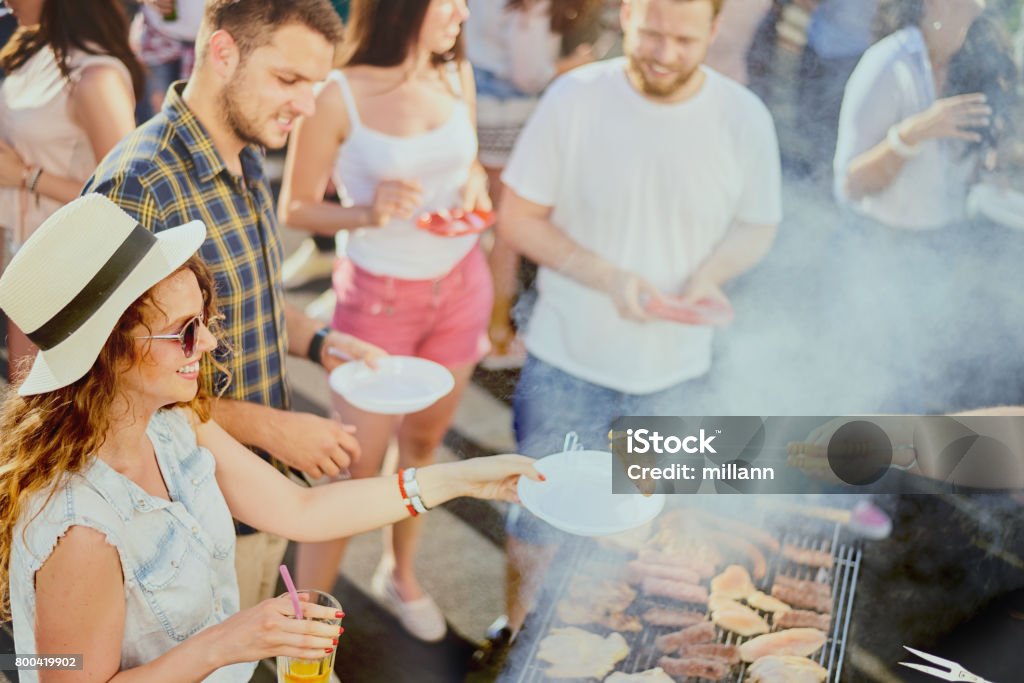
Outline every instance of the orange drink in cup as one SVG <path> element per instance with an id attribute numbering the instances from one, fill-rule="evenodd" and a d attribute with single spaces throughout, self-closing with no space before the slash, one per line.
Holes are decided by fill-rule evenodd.
<path id="1" fill-rule="evenodd" d="M 322 658 L 310 660 L 281 656 L 277 656 L 277 683 L 328 683 L 334 664 L 336 648 Z M 341 610 L 340 604 L 332 595 L 314 590 L 304 590 L 298 589 L 298 594 L 308 597 L 308 600 L 302 600 L 301 605 L 309 604 L 326 606 L 337 612 Z M 329 619 L 317 619 L 321 622 L 338 626 L 342 623 L 339 617 Z"/>
<path id="2" fill-rule="evenodd" d="M 278 679 L 279 683 L 328 683 L 330 677 L 331 667 L 325 664 L 329 658 L 333 664 L 333 654 L 329 657 L 322 660 L 302 660 L 280 657 L 278 659 L 279 675 Z M 280 663 L 282 659 L 288 659 L 287 665 L 282 677 Z"/>

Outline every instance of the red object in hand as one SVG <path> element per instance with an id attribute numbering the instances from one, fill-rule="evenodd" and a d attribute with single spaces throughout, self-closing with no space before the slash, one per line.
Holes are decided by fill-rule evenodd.
<path id="1" fill-rule="evenodd" d="M 496 222 L 496 214 L 492 211 L 476 210 L 467 212 L 461 209 L 422 214 L 417 219 L 416 224 L 419 229 L 426 230 L 436 235 L 446 237 L 455 237 L 482 233 Z"/>
<path id="2" fill-rule="evenodd" d="M 657 317 L 688 325 L 715 326 L 726 325 L 734 319 L 734 312 L 729 302 L 720 302 L 714 299 L 703 299 L 693 304 L 684 304 L 678 297 L 667 297 L 663 299 L 651 298 L 644 307 L 646 311 Z"/>

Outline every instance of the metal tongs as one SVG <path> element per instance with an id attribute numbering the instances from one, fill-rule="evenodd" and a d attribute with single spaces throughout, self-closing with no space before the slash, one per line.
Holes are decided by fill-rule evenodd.
<path id="1" fill-rule="evenodd" d="M 968 671 L 955 662 L 905 646 L 905 649 L 923 659 L 943 667 L 943 669 L 914 663 L 899 662 L 899 664 L 948 681 L 966 681 L 972 683 L 993 683 Z"/>

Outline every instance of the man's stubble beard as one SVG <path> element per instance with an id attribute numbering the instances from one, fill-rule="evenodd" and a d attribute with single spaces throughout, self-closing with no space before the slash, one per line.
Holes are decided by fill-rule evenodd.
<path id="1" fill-rule="evenodd" d="M 696 76 L 700 69 L 701 63 L 699 63 L 687 72 L 678 74 L 675 79 L 665 86 L 656 85 L 647 80 L 641 65 L 641 60 L 629 54 L 627 67 L 645 95 L 662 98 L 669 98 L 677 93 L 683 88 Z"/>
<path id="2" fill-rule="evenodd" d="M 251 121 L 246 115 L 240 103 L 241 99 L 239 95 L 241 89 L 238 85 L 242 79 L 235 79 L 221 92 L 220 101 L 221 110 L 226 124 L 233 134 L 246 144 L 254 144 L 270 148 L 267 143 L 261 137 L 258 125 Z"/>

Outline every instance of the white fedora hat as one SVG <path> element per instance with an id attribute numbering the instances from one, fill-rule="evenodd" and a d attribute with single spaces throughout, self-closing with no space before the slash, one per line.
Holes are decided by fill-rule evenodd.
<path id="1" fill-rule="evenodd" d="M 124 311 L 140 296 L 185 263 L 201 246 L 206 236 L 205 224 L 198 220 L 154 235 L 103 195 L 87 193 L 57 210 L 37 229 L 16 254 L 0 279 L 0 307 L 40 350 L 18 393 L 23 396 L 45 393 L 74 383 L 89 371 Z"/>

